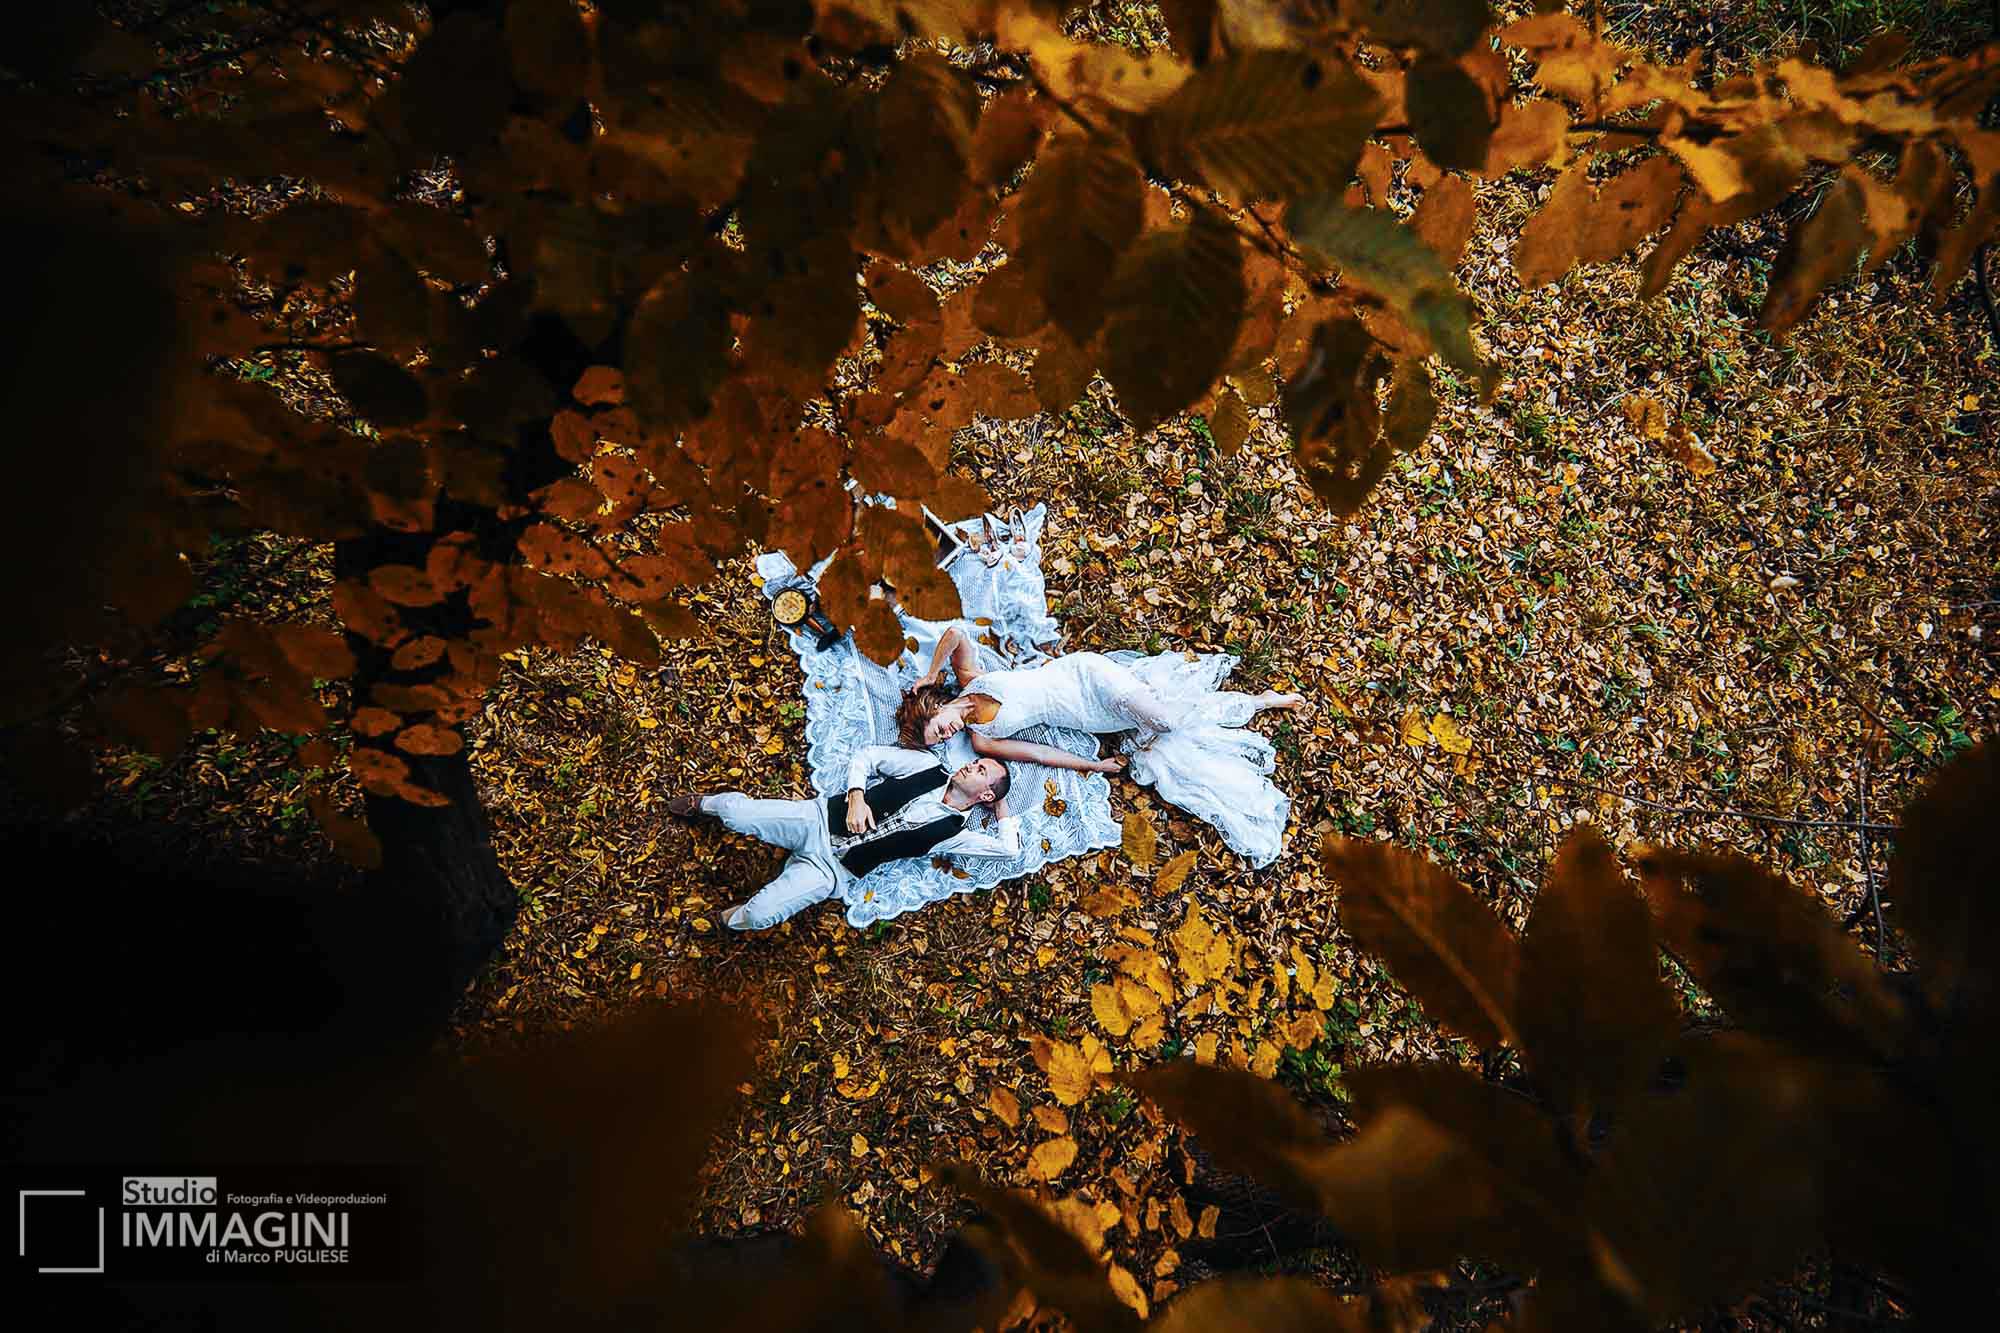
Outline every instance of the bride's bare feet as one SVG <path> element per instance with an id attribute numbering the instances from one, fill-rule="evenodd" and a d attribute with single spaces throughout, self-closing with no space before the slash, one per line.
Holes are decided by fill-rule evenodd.
<path id="1" fill-rule="evenodd" d="M 1312 706 L 1309 700 L 1297 693 L 1281 693 L 1273 691 L 1265 693 L 1264 708 L 1299 713 L 1309 712 Z"/>

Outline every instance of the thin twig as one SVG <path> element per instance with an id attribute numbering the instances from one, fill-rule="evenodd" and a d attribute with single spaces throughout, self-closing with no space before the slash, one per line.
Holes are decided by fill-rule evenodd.
<path id="1" fill-rule="evenodd" d="M 286 351 L 333 352 L 371 349 L 376 345 L 365 342 L 350 342 L 318 343 L 306 341 L 288 341 L 260 344 L 250 350 L 250 355 L 272 352 Z"/>
<path id="2" fill-rule="evenodd" d="M 1865 821 L 1803 818 L 1753 810 L 1668 804 L 1571 777 L 1545 772 L 1535 772 L 1494 760 L 1487 760 L 1481 765 L 1521 777 L 1569 786 L 1606 795 L 1661 813 L 1720 818 L 1737 818 L 1792 827 L 1853 831 L 1864 828 L 1870 832 L 1894 835 L 1900 830 L 1897 825 Z"/>
<path id="3" fill-rule="evenodd" d="M 1885 966 L 1885 937 L 1878 883 L 1874 871 L 1867 819 L 1870 800 L 1869 765 L 1866 750 L 1860 755 L 1859 770 L 1860 799 L 1857 828 L 1859 851 L 1864 871 L 1867 891 L 1866 901 L 1873 913 L 1878 967 Z"/>
<path id="4" fill-rule="evenodd" d="M 290 37 L 297 37 L 300 31 L 292 22 L 285 22 L 273 30 L 231 46 L 220 48 L 180 66 L 164 66 L 92 89 L 87 95 L 92 99 L 119 95 L 145 86 L 158 77 L 171 80 L 186 78 L 253 53 Z"/>
<path id="5" fill-rule="evenodd" d="M 1026 72 L 1026 78 L 1042 97 L 1046 98 L 1094 139 L 1107 137 L 1106 131 L 1084 116 L 1071 103 L 1055 94 L 1030 63 Z"/>

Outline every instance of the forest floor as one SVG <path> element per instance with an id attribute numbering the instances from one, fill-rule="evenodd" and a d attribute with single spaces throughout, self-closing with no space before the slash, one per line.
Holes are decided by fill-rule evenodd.
<path id="1" fill-rule="evenodd" d="M 1122 1095 L 1058 1105 L 1028 1046 L 1037 1033 L 1102 1049 L 1121 1067 L 1185 1053 L 1256 1067 L 1335 1107 L 1343 1069 L 1383 1060 L 1466 1058 L 1340 930 L 1337 892 L 1316 861 L 1323 830 L 1390 836 L 1446 865 L 1519 928 L 1562 831 L 1590 819 L 1613 838 L 1729 846 L 1778 867 L 1845 920 L 1885 876 L 1889 837 L 1865 860 L 1851 820 L 1891 823 L 1927 772 L 2000 721 L 2000 358 L 1969 282 L 1933 311 L 1907 251 L 1864 284 L 1842 283 L 1781 350 L 1750 328 L 1781 234 L 1775 217 L 1728 230 L 1698 250 L 1659 300 L 1637 303 L 1635 263 L 1600 265 L 1528 294 L 1514 281 L 1511 242 L 1551 173 L 1480 183 L 1480 224 L 1460 271 L 1505 384 L 1487 409 L 1445 376 L 1434 434 L 1396 467 L 1352 522 L 1330 517 L 1296 478 L 1275 406 L 1260 408 L 1246 448 L 1226 459 L 1193 419 L 1135 440 L 1100 383 L 1062 419 L 978 423 L 961 433 L 954 458 L 1004 505 L 1049 503 L 1044 555 L 1051 601 L 1073 647 L 1220 650 L 1240 655 L 1234 688 L 1301 690 L 1318 705 L 1309 717 L 1256 724 L 1275 740 L 1295 820 L 1281 861 L 1252 873 L 1204 826 L 1116 779 L 1113 812 L 1144 814 L 1159 837 L 1158 863 L 1192 850 L 1195 869 L 1177 884 L 1113 850 L 858 933 L 824 905 L 764 934 L 736 935 L 718 917 L 776 871 L 778 852 L 665 816 L 665 795 L 739 785 L 765 795 L 807 795 L 800 673 L 742 559 L 693 601 L 704 632 L 644 671 L 595 651 L 517 653 L 468 734 L 500 857 L 522 895 L 520 923 L 459 1010 L 457 1032 L 467 1047 L 580 1022 L 656 994 L 740 994 L 768 1014 L 770 1046 L 715 1163 L 701 1223 L 718 1234 L 794 1225 L 826 1195 L 844 1199 L 885 1249 L 924 1265 L 965 1212 L 927 1167 L 956 1156 L 1009 1185 L 1046 1177 L 1110 1221 L 1110 1252 L 1156 1299 L 1172 1292 L 1181 1247 L 1199 1227 L 1177 1133 Z M 203 838 L 273 857 L 328 855 L 274 735 L 251 745 L 206 735 L 168 767 L 140 755 L 107 758 L 103 803 L 182 823 Z M 327 554 L 253 541 L 211 553 L 206 595 L 269 615 L 327 616 Z M 1091 998 L 1128 945 L 1164 956 L 1192 1003 L 1168 1006 L 1161 1045 L 1141 1052 Z M 1623 408 L 1639 394 L 1658 399 L 1715 460 L 1698 473 L 1631 425 Z M 1627 35 L 1660 55 L 1719 40 L 1706 19 Z M 1038 1147 L 1062 1139 L 1077 1149 L 1064 1169 Z M 1873 915 L 1860 911 L 1854 933 L 1873 950 Z"/>

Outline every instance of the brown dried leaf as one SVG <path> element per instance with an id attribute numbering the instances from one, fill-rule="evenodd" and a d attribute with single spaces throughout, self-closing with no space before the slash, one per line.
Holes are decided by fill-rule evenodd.
<path id="1" fill-rule="evenodd" d="M 1322 841 L 1322 859 L 1327 873 L 1340 885 L 1342 924 L 1364 948 L 1385 958 L 1401 983 L 1441 1022 L 1485 1048 L 1503 1041 L 1520 1046 L 1513 1008 L 1520 960 L 1517 942 L 1495 916 L 1452 877 L 1419 856 L 1386 842 L 1352 840 L 1329 832 Z"/>
<path id="2" fill-rule="evenodd" d="M 1551 1101 L 1580 1130 L 1597 1112 L 1613 1113 L 1648 1080 L 1679 1027 L 1678 1006 L 1660 978 L 1657 949 L 1643 899 L 1619 866 L 1611 848 L 1590 825 L 1579 823 L 1565 839 L 1537 898 L 1521 944 L 1521 971 L 1516 1003 L 1525 1064 Z"/>
<path id="3" fill-rule="evenodd" d="M 1230 390 L 1223 393 L 1209 422 L 1209 428 L 1223 457 L 1233 456 L 1241 447 L 1252 428 L 1247 407 L 1236 391 Z"/>
<path id="4" fill-rule="evenodd" d="M 1091 1004 L 1093 1013 L 1101 1027 L 1113 1037 L 1124 1037 L 1131 1028 L 1132 1016 L 1126 1012 L 1120 1000 L 1118 990 L 1113 986 L 1098 982 L 1091 988 Z"/>
<path id="5" fill-rule="evenodd" d="M 1439 167 L 1472 171 L 1481 169 L 1486 163 L 1495 126 L 1496 107 L 1488 91 L 1458 60 L 1435 55 L 1422 59 L 1409 70 L 1406 83 L 1406 110 L 1412 133 L 1428 158 Z"/>
<path id="6" fill-rule="evenodd" d="M 1757 326 L 1768 331 L 1780 346 L 1825 288 L 1850 269 L 1868 240 L 1865 191 L 1860 179 L 1861 168 L 1851 163 L 1827 190 L 1811 217 L 1793 226 L 1778 257 Z"/>
<path id="7" fill-rule="evenodd" d="M 1017 420 L 1036 415 L 1041 409 L 1034 388 L 1023 375 L 998 361 L 989 361 L 970 367 L 964 373 L 965 388 L 980 414 L 1002 420 Z"/>
<path id="8" fill-rule="evenodd" d="M 1104 319 L 1106 283 L 1141 227 L 1144 181 L 1137 163 L 1126 153 L 1096 145 L 1079 136 L 1060 136 L 1041 153 L 1014 210 L 1020 233 L 1018 282 L 1077 344 L 1087 344 Z"/>
<path id="9" fill-rule="evenodd" d="M 1081 901 L 1080 906 L 1085 913 L 1096 918 L 1107 918 L 1139 905 L 1139 897 L 1120 884 L 1100 889 L 1088 895 Z"/>
<path id="10" fill-rule="evenodd" d="M 1992 972 L 1984 970 L 1996 947 L 1992 895 L 1972 887 L 1997 883 L 1995 842 L 1990 833 L 1991 813 L 2000 806 L 2000 746 L 1984 740 L 1939 769 L 1904 811 L 1890 870 L 1889 894 L 1898 907 L 1900 928 L 1907 934 L 1925 968 L 1925 980 L 1933 995 L 1957 1009 L 1992 1008 Z"/>
<path id="11" fill-rule="evenodd" d="M 1109 286 L 1110 313 L 1101 339 L 1103 372 L 1116 390 L 1120 407 L 1141 434 L 1196 402 L 1224 372 L 1243 313 L 1246 296 L 1240 236 L 1233 225 L 1212 209 L 1198 207 L 1190 225 L 1149 233 L 1122 258 Z"/>
<path id="12" fill-rule="evenodd" d="M 1836 926 L 1818 901 L 1744 856 L 1723 852 L 1688 852 L 1649 847 L 1637 860 L 1646 897 L 1651 904 L 1662 942 L 1743 1028 L 1813 1053 L 1845 1056 L 1892 1053 L 1905 1038 L 1907 1017 L 1902 1003 L 1884 984 L 1874 964 Z"/>
<path id="13" fill-rule="evenodd" d="M 1342 186 L 1353 172 L 1365 137 L 1383 109 L 1373 89 L 1343 61 L 1296 51 L 1254 50 L 1237 52 L 1200 70 L 1142 122 L 1141 141 L 1170 175 L 1207 184 L 1244 204 L 1259 199 L 1292 199 Z"/>
<path id="14" fill-rule="evenodd" d="M 1167 895 L 1178 893 L 1196 863 L 1196 853 L 1191 849 L 1175 856 L 1161 868 L 1155 879 L 1154 890 L 1156 894 Z"/>
<path id="15" fill-rule="evenodd" d="M 1554 99 L 1536 99 L 1524 104 L 1506 104 L 1501 107 L 1498 122 L 1488 142 L 1485 159 L 1478 169 L 1479 174 L 1488 179 L 1498 178 L 1517 168 L 1542 166 L 1558 159 L 1564 152 L 1570 118 L 1566 109 Z"/>
<path id="16" fill-rule="evenodd" d="M 1427 188 L 1411 216 L 1409 224 L 1419 237 L 1436 252 L 1448 268 L 1456 267 L 1473 232 L 1476 219 L 1476 201 L 1471 183 L 1461 176 L 1445 175 Z"/>
<path id="17" fill-rule="evenodd" d="M 1616 176 L 1594 195 L 1584 162 L 1569 169 L 1558 180 L 1543 208 L 1524 226 L 1516 254 L 1516 272 L 1524 288 L 1533 289 L 1559 279 L 1573 264 L 1603 262 L 1621 256 L 1673 215 L 1683 177 L 1673 157 L 1658 155 Z"/>

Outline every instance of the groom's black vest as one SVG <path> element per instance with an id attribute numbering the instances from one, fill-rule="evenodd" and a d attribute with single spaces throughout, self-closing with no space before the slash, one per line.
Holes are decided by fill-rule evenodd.
<path id="1" fill-rule="evenodd" d="M 859 878 L 885 862 L 920 856 L 963 830 L 967 817 L 962 813 L 955 813 L 939 819 L 899 829 L 850 846 L 840 860 L 849 872 Z M 912 774 L 884 779 L 864 789 L 864 797 L 879 826 L 911 801 L 934 792 L 948 780 L 943 766 L 935 764 Z M 828 797 L 825 801 L 829 832 L 836 836 L 846 833 L 846 796 Z"/>

